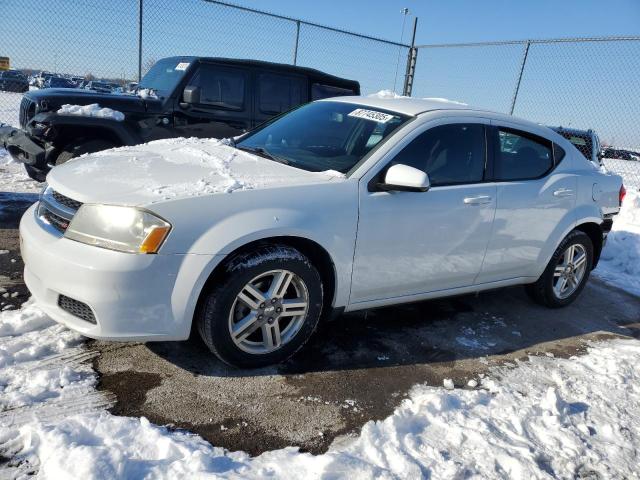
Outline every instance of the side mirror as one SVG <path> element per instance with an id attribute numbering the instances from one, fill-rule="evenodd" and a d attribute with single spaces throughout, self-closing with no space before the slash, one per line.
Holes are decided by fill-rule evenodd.
<path id="1" fill-rule="evenodd" d="M 201 91 L 200 87 L 194 86 L 186 86 L 183 92 L 183 103 L 191 105 L 200 103 L 200 95 Z"/>
<path id="2" fill-rule="evenodd" d="M 430 187 L 430 181 L 427 173 L 414 167 L 402 164 L 396 164 L 388 169 L 385 176 L 384 183 L 380 187 L 385 190 L 409 191 L 418 192 L 426 192 Z"/>

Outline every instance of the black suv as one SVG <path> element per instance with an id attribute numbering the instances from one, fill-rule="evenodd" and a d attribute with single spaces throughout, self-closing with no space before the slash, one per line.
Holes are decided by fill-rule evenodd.
<path id="1" fill-rule="evenodd" d="M 549 127 L 571 142 L 587 159 L 598 165 L 602 165 L 602 156 L 600 140 L 597 134 L 592 130 L 583 130 L 564 127 Z"/>
<path id="2" fill-rule="evenodd" d="M 24 163 L 30 177 L 43 182 L 49 169 L 79 155 L 125 145 L 134 145 L 157 139 L 175 137 L 199 137 L 222 138 L 240 135 L 271 118 L 296 106 L 313 100 L 344 95 L 360 95 L 359 82 L 339 78 L 308 68 L 250 60 L 191 57 L 172 57 L 159 60 L 141 81 L 136 94 L 102 94 L 88 90 L 50 89 L 30 92 L 24 95 L 20 106 L 19 119 L 21 129 L 6 127 L 0 128 L 0 145 L 4 145 L 14 159 Z M 125 115 L 112 115 L 107 118 L 94 116 L 81 116 L 57 113 L 63 104 L 80 105 L 94 104 L 120 112 Z"/>

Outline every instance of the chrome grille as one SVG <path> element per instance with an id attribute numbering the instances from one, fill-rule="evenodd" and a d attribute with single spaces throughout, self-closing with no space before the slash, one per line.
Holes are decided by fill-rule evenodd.
<path id="1" fill-rule="evenodd" d="M 53 190 L 52 191 L 52 196 L 57 202 L 74 210 L 78 210 L 82 204 L 82 202 L 77 201 L 63 195 Z"/>
<path id="2" fill-rule="evenodd" d="M 96 321 L 94 313 L 88 305 L 80 301 L 71 298 L 64 295 L 60 294 L 58 298 L 58 306 L 63 310 L 81 319 L 93 324 L 96 324 Z"/>
<path id="3" fill-rule="evenodd" d="M 55 191 L 51 187 L 47 187 L 40 197 L 40 203 L 37 215 L 45 223 L 50 225 L 59 232 L 64 233 L 68 227 L 76 212 L 81 207 L 82 203 L 65 196 Z"/>
<path id="4" fill-rule="evenodd" d="M 24 129 L 29 121 L 35 116 L 36 104 L 29 97 L 25 95 L 22 99 L 20 106 L 19 113 L 19 121 L 20 127 Z"/>

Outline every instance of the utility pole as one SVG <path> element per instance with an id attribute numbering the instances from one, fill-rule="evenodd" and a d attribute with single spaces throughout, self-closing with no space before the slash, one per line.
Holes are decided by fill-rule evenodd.
<path id="1" fill-rule="evenodd" d="M 416 35 L 418 19 L 417 17 L 414 17 L 413 31 L 411 45 L 408 55 L 404 86 L 403 91 L 403 95 L 407 96 L 411 96 L 415 73 L 415 70 L 417 59 L 418 50 L 415 46 Z"/>
<path id="2" fill-rule="evenodd" d="M 410 12 L 408 8 L 403 8 L 400 13 L 403 14 L 402 28 L 401 31 L 400 43 L 402 44 L 403 40 L 406 21 L 407 16 Z M 402 47 L 399 47 L 395 74 L 394 79 L 393 91 L 395 94 L 396 88 L 399 66 Z"/>

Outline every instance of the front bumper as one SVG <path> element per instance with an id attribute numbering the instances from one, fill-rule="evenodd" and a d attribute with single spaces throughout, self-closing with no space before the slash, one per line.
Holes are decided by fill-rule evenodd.
<path id="1" fill-rule="evenodd" d="M 107 340 L 138 341 L 183 340 L 188 338 L 198 295 L 210 271 L 222 257 L 214 255 L 149 255 L 121 253 L 87 245 L 64 238 L 35 215 L 36 204 L 25 213 L 20 224 L 21 253 L 25 264 L 24 279 L 29 289 L 41 308 L 54 320 L 88 337 Z M 60 294 L 90 306 L 95 318 L 95 325 L 74 315 L 57 305 Z"/>
<path id="2" fill-rule="evenodd" d="M 0 129 L 0 147 L 4 147 L 16 161 L 21 162 L 34 167 L 43 168 L 46 164 L 47 151 L 45 147 L 33 140 L 28 134 L 21 130 L 10 126 L 2 126 Z"/>

